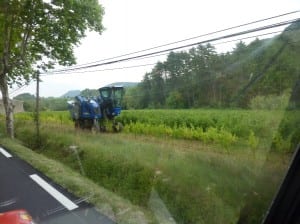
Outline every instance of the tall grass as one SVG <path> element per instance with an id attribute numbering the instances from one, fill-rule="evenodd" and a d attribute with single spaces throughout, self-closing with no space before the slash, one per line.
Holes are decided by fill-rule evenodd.
<path id="1" fill-rule="evenodd" d="M 204 141 L 193 141 L 179 140 L 126 133 L 120 134 L 94 134 L 87 132 L 75 131 L 72 126 L 64 117 L 47 120 L 46 114 L 42 120 L 41 137 L 42 146 L 38 151 L 47 156 L 55 159 L 69 166 L 80 173 L 82 164 L 86 176 L 98 184 L 107 188 L 137 204 L 147 208 L 154 188 L 178 223 L 235 223 L 238 219 L 240 211 L 248 200 L 247 195 L 256 191 L 256 182 L 260 183 L 268 194 L 264 201 L 259 201 L 261 209 L 254 214 L 256 220 L 260 220 L 282 175 L 285 166 L 283 157 L 274 155 L 271 165 L 262 170 L 266 154 L 266 144 L 263 150 L 258 150 L 253 158 L 251 148 L 259 148 L 255 134 L 259 136 L 271 135 L 268 133 L 264 133 L 260 128 L 262 122 L 266 122 L 270 127 L 279 123 L 266 116 L 262 119 L 249 117 L 246 112 L 241 111 L 242 115 L 238 115 L 238 111 L 233 111 L 237 118 L 222 119 L 221 115 L 216 114 L 210 118 L 204 110 L 202 120 L 205 115 L 208 119 L 206 128 L 202 127 L 204 133 L 216 132 L 222 130 L 236 130 L 247 123 L 256 131 L 260 130 L 260 135 L 253 131 L 240 136 L 245 139 L 244 143 L 237 144 L 232 151 L 230 145 L 226 146 L 231 153 L 224 153 L 219 144 L 208 144 Z M 29 120 L 24 119 L 25 114 L 17 118 L 16 137 L 32 148 L 35 148 L 35 132 Z M 80 164 L 70 149 L 70 145 L 77 145 L 79 150 Z M 149 123 L 157 124 L 152 115 L 148 115 Z M 192 123 L 185 123 L 187 130 Z M 225 117 L 232 112 L 224 111 Z M 264 173 L 264 180 L 259 178 Z M 223 119 L 223 125 L 218 121 Z M 146 119 L 147 115 L 140 118 Z M 240 124 L 235 124 L 234 119 Z M 156 115 L 163 121 L 161 116 Z M 148 113 L 144 111 L 139 113 Z"/>

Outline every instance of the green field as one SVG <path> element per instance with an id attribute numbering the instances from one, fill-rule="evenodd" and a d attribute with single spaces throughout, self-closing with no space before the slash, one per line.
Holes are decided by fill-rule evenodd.
<path id="1" fill-rule="evenodd" d="M 99 185 L 108 189 L 149 211 L 156 219 L 148 222 L 167 219 L 170 215 L 179 223 L 236 223 L 241 212 L 245 217 L 252 213 L 251 219 L 244 223 L 257 223 L 262 217 L 278 185 L 287 166 L 290 155 L 284 150 L 270 152 L 271 146 L 277 141 L 277 145 L 289 147 L 288 142 L 278 131 L 282 126 L 281 120 L 284 114 L 280 111 L 220 110 L 135 110 L 123 111 L 118 120 L 124 123 L 124 133 L 93 133 L 75 130 L 67 112 L 46 112 L 41 114 L 41 145 L 37 147 L 34 127 L 31 113 L 16 114 L 16 137 L 27 146 L 48 157 L 61 162 L 87 177 Z M 70 148 L 71 144 L 78 146 L 78 156 L 74 156 Z M 293 118 L 295 112 L 289 112 Z M 163 203 L 166 209 L 160 209 Z"/>

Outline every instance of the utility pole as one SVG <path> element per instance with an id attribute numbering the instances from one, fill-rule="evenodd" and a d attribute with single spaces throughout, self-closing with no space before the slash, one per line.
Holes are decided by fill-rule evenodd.
<path id="1" fill-rule="evenodd" d="M 37 148 L 40 148 L 40 143 L 41 145 L 40 138 L 40 110 L 39 93 L 39 89 L 40 75 L 38 70 L 37 75 L 36 92 L 36 109 L 35 113 L 36 112 L 35 116 L 36 132 L 36 144 Z"/>

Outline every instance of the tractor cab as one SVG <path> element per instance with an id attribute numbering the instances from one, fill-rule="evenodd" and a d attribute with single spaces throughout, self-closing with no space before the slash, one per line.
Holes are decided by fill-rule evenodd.
<path id="1" fill-rule="evenodd" d="M 103 87 L 98 90 L 100 94 L 97 98 L 89 99 L 82 96 L 76 96 L 74 100 L 68 102 L 68 107 L 76 128 L 89 129 L 94 129 L 101 131 L 106 131 L 106 128 L 108 120 L 112 121 L 112 127 L 115 132 L 120 132 L 124 126 L 113 118 L 121 114 L 121 104 L 124 92 L 124 88 L 120 86 L 112 86 L 110 87 Z"/>
<path id="2" fill-rule="evenodd" d="M 100 96 L 99 98 L 99 102 L 101 109 L 102 114 L 106 116 L 110 119 L 111 119 L 120 114 L 121 112 L 121 104 L 124 92 L 124 88 L 121 86 L 112 86 L 110 87 L 103 87 L 99 89 Z"/>

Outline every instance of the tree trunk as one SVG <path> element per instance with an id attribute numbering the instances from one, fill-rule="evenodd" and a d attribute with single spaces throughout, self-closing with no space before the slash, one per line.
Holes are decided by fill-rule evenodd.
<path id="1" fill-rule="evenodd" d="M 8 135 L 10 138 L 14 138 L 14 123 L 13 108 L 13 104 L 12 100 L 9 99 L 8 88 L 6 79 L 5 75 L 0 75 L 0 89 L 2 94 L 2 98 L 5 111 L 6 121 L 6 131 Z"/>

